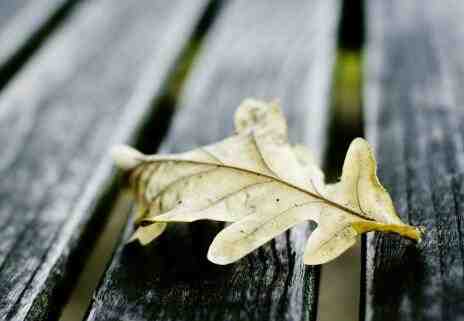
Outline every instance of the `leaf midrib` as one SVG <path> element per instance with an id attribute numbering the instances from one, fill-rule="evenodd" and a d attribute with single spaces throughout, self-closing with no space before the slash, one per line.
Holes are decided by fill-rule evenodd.
<path id="1" fill-rule="evenodd" d="M 169 162 L 188 163 L 198 165 L 204 165 L 221 167 L 244 172 L 251 174 L 251 175 L 260 176 L 271 179 L 287 186 L 294 189 L 307 194 L 314 198 L 318 199 L 338 209 L 365 220 L 376 221 L 347 207 L 330 200 L 326 198 L 316 194 L 306 189 L 274 176 L 254 171 L 250 169 L 243 168 L 230 165 L 223 163 L 213 163 L 209 162 L 174 158 L 164 158 L 156 156 L 155 155 L 156 159 L 150 156 L 145 157 L 147 158 L 142 159 L 142 163 L 138 166 L 146 165 L 147 162 Z"/>

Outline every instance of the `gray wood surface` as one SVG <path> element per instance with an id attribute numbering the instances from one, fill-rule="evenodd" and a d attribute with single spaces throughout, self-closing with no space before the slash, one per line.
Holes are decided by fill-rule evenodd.
<path id="1" fill-rule="evenodd" d="M 142 121 L 150 116 L 152 100 L 161 94 L 163 84 L 176 59 L 189 39 L 205 8 L 206 1 L 177 0 L 168 2 L 144 0 L 125 1 L 98 0 L 84 1 L 75 7 L 71 15 L 3 90 L 0 94 L 0 176 L 0 320 L 50 320 L 56 317 L 85 258 L 86 251 L 94 239 L 106 215 L 105 198 L 110 198 L 114 177 L 112 163 L 107 155 L 109 146 L 115 142 L 133 142 Z"/>
<path id="2" fill-rule="evenodd" d="M 47 33 L 50 33 L 54 26 L 65 12 L 69 10 L 77 0 L 12 0 L 0 1 L 0 86 L 4 83 L 3 78 L 9 77 L 22 62 L 44 39 Z"/>
<path id="3" fill-rule="evenodd" d="M 321 157 L 325 144 L 331 74 L 335 53 L 335 34 L 339 9 L 338 2 L 325 0 L 299 1 L 262 0 L 256 1 L 231 1 L 218 16 L 206 39 L 181 98 L 179 112 L 175 115 L 173 125 L 162 147 L 163 152 L 179 152 L 222 139 L 232 133 L 233 112 L 242 99 L 251 96 L 266 99 L 280 98 L 289 121 L 291 140 L 306 143 Z M 121 244 L 99 288 L 95 294 L 89 311 L 88 320 L 281 320 L 315 320 L 318 279 L 318 268 L 304 267 L 302 255 L 309 230 L 307 225 L 292 229 L 235 264 L 226 267 L 216 266 L 206 262 L 206 249 L 219 227 L 203 223 L 196 223 L 168 231 L 161 239 L 146 247 L 135 244 Z M 130 234 L 132 227 L 128 226 L 124 240 Z"/>
<path id="4" fill-rule="evenodd" d="M 12 20 L 15 16 L 28 2 L 28 0 L 20 0 L 16 1 L 4 1 L 0 2 L 0 28 L 3 28 L 3 26 L 8 24 L 8 22 Z"/>
<path id="5" fill-rule="evenodd" d="M 367 2 L 367 41 L 365 73 L 365 112 L 367 136 L 374 143 L 380 166 L 380 178 L 391 192 L 402 219 L 412 224 L 424 226 L 427 230 L 422 243 L 417 245 L 396 237 L 387 235 L 369 235 L 367 242 L 365 272 L 365 308 L 362 312 L 365 320 L 464 320 L 464 241 L 463 237 L 464 219 L 464 105 L 464 31 L 463 27 L 464 5 L 459 1 L 393 1 L 375 0 Z"/>

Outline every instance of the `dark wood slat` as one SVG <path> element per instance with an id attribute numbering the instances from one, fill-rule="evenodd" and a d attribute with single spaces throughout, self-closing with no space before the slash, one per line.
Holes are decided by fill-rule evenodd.
<path id="1" fill-rule="evenodd" d="M 205 8 L 207 1 L 178 0 L 169 2 L 145 0 L 115 2 L 110 0 L 86 1 L 78 6 L 66 22 L 29 62 L 0 95 L 0 143 L 2 147 L 0 193 L 0 317 L 9 320 L 37 320 L 54 318 L 59 310 L 74 277 L 83 264 L 85 249 L 92 241 L 105 216 L 106 211 L 92 215 L 103 196 L 107 197 L 113 182 L 112 162 L 107 156 L 108 146 L 117 141 L 133 142 L 141 124 L 151 112 L 150 104 L 156 96 L 161 94 L 164 81 L 193 32 Z"/>
<path id="2" fill-rule="evenodd" d="M 0 83 L 8 70 L 10 64 L 18 63 L 13 60 L 17 59 L 22 50 L 26 50 L 35 46 L 38 39 L 45 30 L 58 15 L 72 5 L 76 0 L 17 0 L 13 1 L 1 1 L 0 7 Z"/>
<path id="3" fill-rule="evenodd" d="M 232 132 L 233 112 L 243 98 L 250 96 L 267 99 L 278 97 L 282 100 L 289 123 L 292 140 L 306 143 L 320 156 L 325 144 L 330 81 L 335 52 L 335 31 L 339 7 L 336 1 L 241 1 L 231 2 L 221 13 L 210 31 L 181 98 L 180 107 L 168 136 L 162 147 L 163 152 L 179 152 L 222 139 Z M 318 279 L 318 268 L 304 267 L 302 255 L 309 230 L 307 225 L 294 228 L 235 264 L 224 267 L 212 265 L 205 260 L 207 246 L 219 228 L 206 223 L 197 223 L 176 228 L 146 248 L 135 244 L 120 246 L 94 298 L 87 320 L 111 320 L 116 319 L 141 320 L 315 320 Z M 125 240 L 132 229 L 128 226 Z"/>
<path id="4" fill-rule="evenodd" d="M 463 225 L 464 215 L 464 111 L 463 107 L 464 97 L 462 89 L 464 85 L 464 31 L 462 24 L 464 4 L 457 1 L 390 1 L 376 0 L 367 2 L 368 34 L 365 88 L 367 131 L 369 139 L 374 142 L 379 161 L 381 179 L 392 193 L 397 207 L 403 219 L 415 225 L 425 226 L 427 231 L 422 243 L 417 245 L 393 236 L 370 235 L 367 240 L 365 271 L 366 290 L 365 294 L 366 308 L 364 312 L 366 320 L 464 320 L 464 275 L 463 271 L 464 253 Z"/>

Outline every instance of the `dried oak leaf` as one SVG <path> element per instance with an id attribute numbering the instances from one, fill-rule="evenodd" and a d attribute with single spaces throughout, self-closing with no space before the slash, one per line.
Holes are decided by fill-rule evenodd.
<path id="1" fill-rule="evenodd" d="M 130 181 L 138 204 L 137 227 L 132 239 L 144 244 L 151 242 L 163 232 L 168 222 L 191 222 L 199 220 L 210 220 L 232 222 L 215 237 L 208 251 L 208 260 L 218 264 L 228 264 L 236 261 L 293 226 L 308 220 L 316 221 L 318 225 L 309 238 L 304 255 L 304 262 L 309 265 L 322 264 L 334 259 L 354 244 L 359 234 L 371 231 L 393 232 L 415 240 L 420 240 L 421 229 L 403 223 L 397 215 L 390 197 L 376 176 L 376 162 L 368 143 L 359 137 L 351 143 L 347 153 L 340 182 L 332 185 L 325 185 L 323 174 L 309 151 L 304 146 L 292 146 L 288 143 L 286 120 L 277 104 L 247 99 L 239 107 L 235 116 L 236 134 L 218 143 L 202 147 L 186 153 L 165 155 L 145 155 L 127 146 L 118 146 L 113 149 L 113 156 L 118 166 L 130 172 Z"/>

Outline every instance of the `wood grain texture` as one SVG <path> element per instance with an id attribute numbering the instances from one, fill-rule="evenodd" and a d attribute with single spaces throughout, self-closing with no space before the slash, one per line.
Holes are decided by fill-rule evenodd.
<path id="1" fill-rule="evenodd" d="M 179 152 L 222 139 L 232 133 L 233 113 L 242 99 L 250 96 L 266 99 L 280 98 L 289 121 L 291 140 L 307 143 L 320 157 L 324 148 L 331 74 L 335 53 L 335 32 L 339 7 L 337 1 L 249 1 L 241 0 L 229 3 L 217 17 L 205 40 L 180 100 L 179 112 L 175 115 L 173 125 L 162 147 L 162 152 Z M 238 262 L 228 266 L 216 266 L 206 261 L 206 249 L 221 226 L 205 223 L 175 226 L 147 248 L 136 244 L 121 244 L 99 288 L 94 296 L 88 320 L 254 320 L 315 320 L 318 279 L 318 268 L 305 267 L 302 256 L 309 230 L 307 225 L 292 229 Z M 133 228 L 129 225 L 124 240 Z"/>
<path id="2" fill-rule="evenodd" d="M 55 24 L 62 14 L 73 6 L 76 0 L 16 0 L 14 1 L 1 1 L 0 6 L 0 82 L 3 82 L 1 78 L 9 76 L 5 74 L 12 72 L 13 66 L 19 64 L 19 60 L 27 55 L 26 51 L 32 51 L 50 30 L 53 24 Z"/>
<path id="3" fill-rule="evenodd" d="M 424 2 L 420 1 L 390 1 L 376 0 L 367 2 L 367 25 L 368 33 L 365 72 L 365 112 L 367 134 L 369 139 L 374 142 L 379 161 L 380 177 L 392 194 L 398 210 L 404 220 L 412 224 L 424 226 L 427 230 L 422 243 L 417 245 L 389 235 L 370 235 L 367 240 L 365 275 L 366 286 L 364 320 L 464 320 L 464 275 L 463 271 L 464 253 L 463 225 L 464 213 L 464 111 L 463 107 L 464 65 L 464 30 L 462 26 L 464 7 L 462 3 L 457 1 Z"/>
<path id="4" fill-rule="evenodd" d="M 189 39 L 206 5 L 206 1 L 177 0 L 168 3 L 144 0 L 116 2 L 109 0 L 83 1 L 62 26 L 9 84 L 0 95 L 0 143 L 2 150 L 0 161 L 0 319 L 5 320 L 38 320 L 54 318 L 85 259 L 86 249 L 93 241 L 106 213 L 102 211 L 93 215 L 102 198 L 108 197 L 114 178 L 112 163 L 107 155 L 109 146 L 115 142 L 132 142 L 142 123 L 150 113 L 152 100 L 162 92 L 162 86 L 176 59 Z"/>

